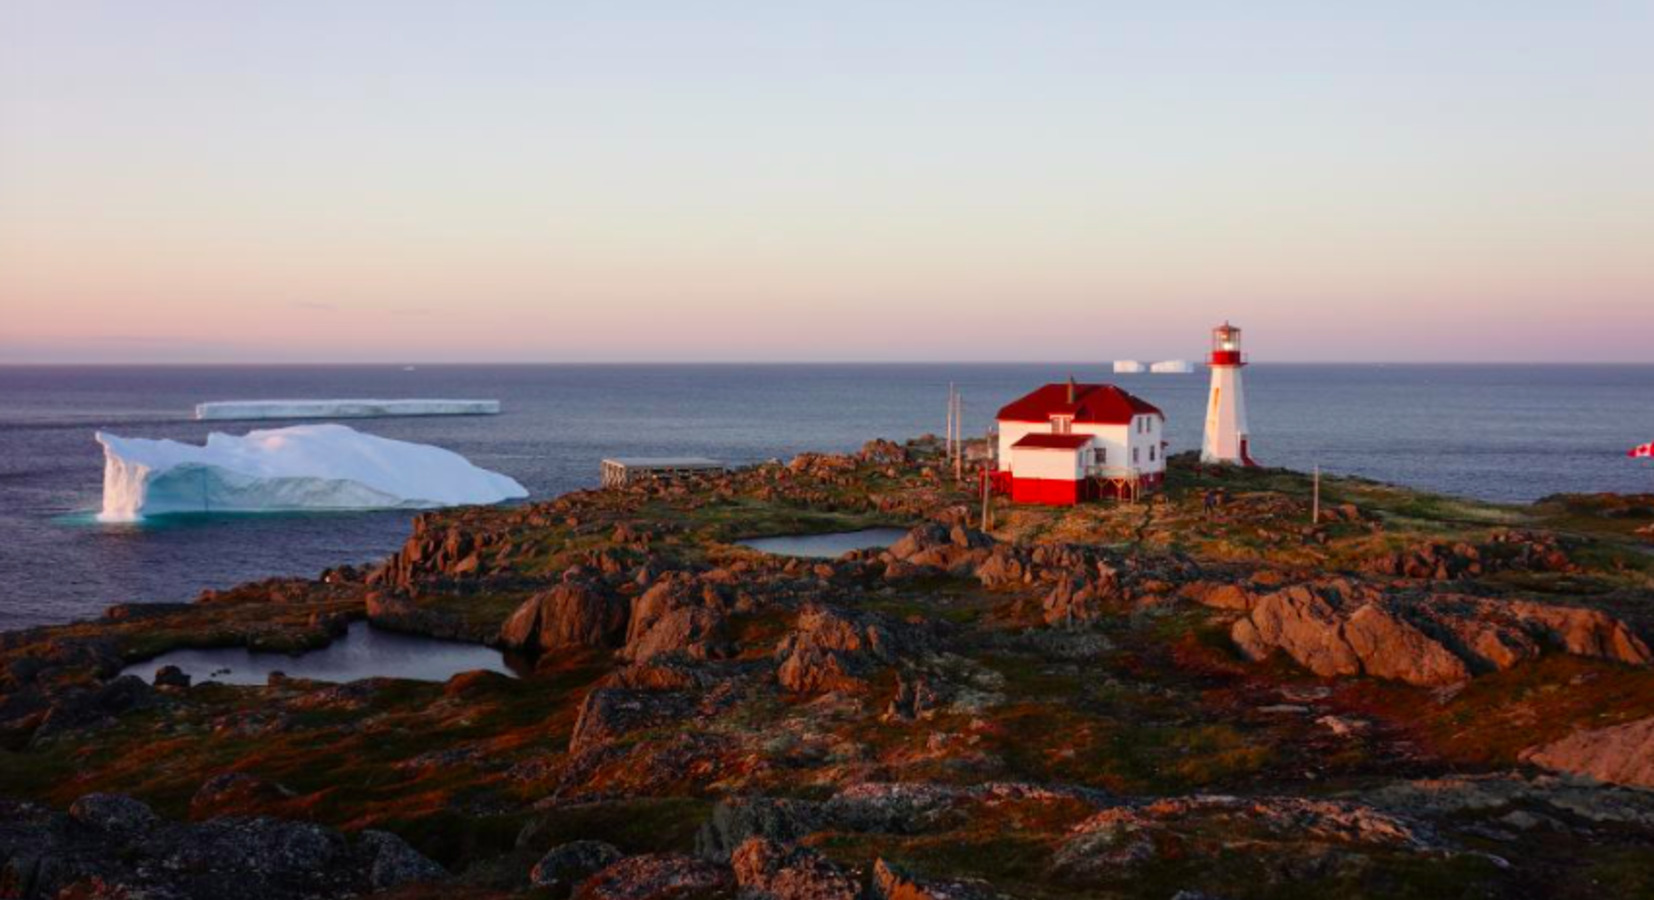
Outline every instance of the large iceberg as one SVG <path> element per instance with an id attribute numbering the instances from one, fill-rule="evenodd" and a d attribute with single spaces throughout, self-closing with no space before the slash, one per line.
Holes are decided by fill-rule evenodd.
<path id="1" fill-rule="evenodd" d="M 174 441 L 121 437 L 99 431 L 95 436 L 106 452 L 102 521 L 129 521 L 163 513 L 421 508 L 494 503 L 528 496 L 524 487 L 507 476 L 476 467 L 460 455 L 438 447 L 383 438 L 336 424 L 317 424 L 253 431 L 240 437 L 214 432 L 203 447 Z"/>
<path id="2" fill-rule="evenodd" d="M 341 418 L 448 415 L 491 415 L 500 413 L 502 404 L 497 400 L 438 399 L 312 399 L 308 400 L 273 400 L 217 401 L 196 404 L 195 415 L 198 420 L 284 419 L 291 418 Z"/>

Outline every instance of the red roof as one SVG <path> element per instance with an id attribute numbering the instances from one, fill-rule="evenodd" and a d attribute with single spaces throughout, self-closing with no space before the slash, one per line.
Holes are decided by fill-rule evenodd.
<path id="1" fill-rule="evenodd" d="M 1054 449 L 1074 450 L 1081 448 L 1093 439 L 1093 435 L 1078 434 L 1032 433 L 1026 435 L 1011 446 L 1014 448 Z"/>
<path id="2" fill-rule="evenodd" d="M 1045 385 L 1002 408 L 996 417 L 1001 421 L 1046 423 L 1055 415 L 1072 416 L 1077 423 L 1126 425 L 1137 415 L 1164 415 L 1158 408 L 1135 396 L 1112 385 L 1102 384 L 1074 384 L 1074 402 L 1069 403 L 1069 383 L 1054 383 Z"/>

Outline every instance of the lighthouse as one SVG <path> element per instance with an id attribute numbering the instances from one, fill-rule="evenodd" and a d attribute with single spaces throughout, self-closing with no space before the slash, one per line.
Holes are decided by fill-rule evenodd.
<path id="1" fill-rule="evenodd" d="M 1201 456 L 1202 462 L 1255 465 L 1249 454 L 1246 408 L 1241 369 L 1247 364 L 1241 350 L 1241 330 L 1226 322 L 1213 330 L 1210 359 L 1211 379 L 1208 408 Z"/>

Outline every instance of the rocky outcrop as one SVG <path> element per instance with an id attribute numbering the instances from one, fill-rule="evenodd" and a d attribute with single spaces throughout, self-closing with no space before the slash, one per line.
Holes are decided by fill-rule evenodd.
<path id="1" fill-rule="evenodd" d="M 492 638 L 492 629 L 486 625 L 470 622 L 457 610 L 421 606 L 411 596 L 394 590 L 377 590 L 367 592 L 363 599 L 367 618 L 374 626 L 388 630 L 454 640 L 482 642 Z"/>
<path id="2" fill-rule="evenodd" d="M 1369 676 L 1420 685 L 1439 685 L 1457 683 L 1470 676 L 1468 666 L 1444 646 L 1380 604 L 1367 602 L 1344 620 L 1343 636 L 1360 661 L 1363 673 Z"/>
<path id="3" fill-rule="evenodd" d="M 692 658 L 703 659 L 726 655 L 731 649 L 726 627 L 726 617 L 721 596 L 708 585 L 702 585 L 683 573 L 668 573 L 632 601 L 625 642 L 620 657 L 641 662 L 666 653 L 680 652 Z"/>
<path id="4" fill-rule="evenodd" d="M 1071 626 L 1095 621 L 1105 614 L 1110 603 L 1119 599 L 1117 572 L 1111 568 L 1102 565 L 1095 574 L 1089 573 L 1080 578 L 1062 577 L 1042 601 L 1042 615 L 1046 624 Z"/>
<path id="5" fill-rule="evenodd" d="M 1158 800 L 1141 806 L 1117 806 L 1100 811 L 1075 827 L 1053 857 L 1057 869 L 1072 878 L 1119 877 L 1139 867 L 1165 860 L 1203 854 L 1244 843 L 1249 853 L 1306 852 L 1315 845 L 1425 851 L 1441 846 L 1424 824 L 1359 803 L 1287 797 L 1248 798 L 1217 795 L 1195 795 Z"/>
<path id="6" fill-rule="evenodd" d="M 577 900 L 704 900 L 734 894 L 735 882 L 731 869 L 689 856 L 674 854 L 652 854 L 625 858 L 604 868 L 581 884 L 575 894 Z"/>
<path id="7" fill-rule="evenodd" d="M 940 880 L 922 879 L 882 858 L 875 861 L 867 894 L 869 900 L 988 900 L 1002 896 L 985 882 L 973 880 Z"/>
<path id="8" fill-rule="evenodd" d="M 255 811 L 262 811 L 291 799 L 295 795 L 285 787 L 247 773 L 227 772 L 210 778 L 196 791 L 190 802 L 190 817 L 198 821 L 226 815 L 246 815 Z"/>
<path id="9" fill-rule="evenodd" d="M 554 896 L 566 896 L 578 885 L 596 873 L 621 860 L 624 855 L 611 844 L 592 840 L 580 840 L 554 847 L 543 855 L 530 872 L 530 882 L 534 887 L 545 889 Z"/>
<path id="10" fill-rule="evenodd" d="M 988 557 L 996 541 L 984 533 L 961 524 L 947 526 L 933 521 L 914 528 L 888 548 L 884 554 L 886 559 L 902 563 L 910 567 L 936 569 L 962 575 L 969 574 Z"/>
<path id="11" fill-rule="evenodd" d="M 264 817 L 216 819 L 200 824 L 166 822 L 139 801 L 119 795 L 88 795 L 77 800 L 66 815 L 32 805 L 0 801 L 0 883 L 11 897 L 36 898 L 92 896 L 185 898 L 203 900 L 240 896 L 280 899 L 369 893 L 415 882 L 444 879 L 447 873 L 393 834 L 366 830 L 352 841 L 334 830 L 313 824 Z"/>
<path id="12" fill-rule="evenodd" d="M 686 693 L 616 688 L 597 688 L 590 692 L 582 704 L 570 741 L 570 752 L 577 752 L 611 741 L 630 732 L 657 727 L 685 719 L 694 713 L 697 703 Z"/>
<path id="13" fill-rule="evenodd" d="M 741 844 L 733 853 L 731 863 L 736 881 L 741 888 L 744 900 L 859 900 L 860 886 L 840 868 L 815 851 L 807 848 L 783 845 L 761 837 L 753 837 Z"/>
<path id="14" fill-rule="evenodd" d="M 1149 558 L 1126 555 L 1096 547 L 1067 544 L 1022 545 L 997 542 L 988 551 L 971 573 L 986 589 L 1031 592 L 1040 597 L 1039 618 L 1050 626 L 1076 626 L 1158 603 L 1177 592 L 1179 584 L 1191 583 L 1195 572 L 1182 560 L 1175 557 Z"/>
<path id="15" fill-rule="evenodd" d="M 1374 557 L 1364 561 L 1363 570 L 1371 573 L 1416 579 L 1445 580 L 1481 576 L 1501 571 L 1570 572 L 1574 567 L 1561 543 L 1553 536 L 1514 531 L 1496 533 L 1487 543 L 1476 545 L 1463 542 L 1425 541 L 1392 553 Z"/>
<path id="16" fill-rule="evenodd" d="M 1530 778 L 1511 773 L 1470 776 L 1453 776 L 1397 782 L 1361 790 L 1358 801 L 1411 818 L 1462 818 L 1477 814 L 1507 818 L 1511 813 L 1530 818 L 1576 818 L 1586 823 L 1623 825 L 1640 828 L 1654 827 L 1654 791 L 1611 787 L 1587 779 L 1541 775 Z"/>
<path id="17" fill-rule="evenodd" d="M 156 690 L 136 675 L 124 675 L 94 686 L 74 686 L 55 693 L 33 733 L 31 741 L 35 745 L 46 744 L 65 734 L 112 726 L 119 716 L 162 703 L 164 698 L 158 697 Z"/>
<path id="18" fill-rule="evenodd" d="M 917 833 L 959 820 L 965 815 L 965 805 L 977 797 L 975 790 L 948 785 L 929 783 L 867 782 L 845 787 L 823 804 L 821 813 L 837 827 L 854 831 L 890 833 Z"/>
<path id="19" fill-rule="evenodd" d="M 735 849 L 751 838 L 762 838 L 781 843 L 797 841 L 822 827 L 824 819 L 819 803 L 791 798 L 746 797 L 724 800 L 715 806 L 709 819 L 698 832 L 696 838 L 696 854 L 720 863 L 729 860 Z"/>
<path id="20" fill-rule="evenodd" d="M 1302 585 L 1259 597 L 1246 618 L 1236 620 L 1231 630 L 1232 640 L 1244 655 L 1253 660 L 1261 660 L 1277 649 L 1284 651 L 1301 665 L 1322 677 L 1355 675 L 1361 672 L 1361 661 L 1342 633 L 1342 621 L 1335 597 Z"/>
<path id="21" fill-rule="evenodd" d="M 1654 716 L 1611 727 L 1581 730 L 1559 740 L 1524 751 L 1521 756 L 1524 761 L 1556 771 L 1588 777 L 1600 781 L 1654 789 Z"/>
<path id="22" fill-rule="evenodd" d="M 1633 665 L 1648 665 L 1654 662 L 1654 656 L 1647 644 L 1624 623 L 1598 610 L 1555 606 L 1529 602 L 1514 602 L 1502 605 L 1502 611 L 1528 632 L 1545 639 L 1576 655 L 1606 659 Z"/>
<path id="23" fill-rule="evenodd" d="M 503 646 L 533 652 L 540 652 L 569 647 L 618 647 L 625 636 L 629 617 L 629 605 L 625 599 L 591 585 L 577 582 L 565 582 L 529 598 L 511 615 L 500 629 L 498 640 Z"/>
<path id="24" fill-rule="evenodd" d="M 382 830 L 363 830 L 357 837 L 358 854 L 366 863 L 368 886 L 375 891 L 385 891 L 405 885 L 429 883 L 446 879 L 449 875 L 444 868 L 420 853 L 397 835 Z"/>
<path id="25" fill-rule="evenodd" d="M 876 667 L 894 662 L 897 654 L 915 642 L 901 635 L 897 626 L 874 614 L 848 611 L 813 603 L 800 613 L 793 631 L 776 648 L 777 678 L 785 690 L 797 693 L 817 693 L 836 690 L 860 690 L 866 687 L 866 679 Z"/>
<path id="26" fill-rule="evenodd" d="M 1654 662 L 1646 644 L 1622 622 L 1597 610 L 1441 594 L 1421 599 L 1392 596 L 1372 586 L 1340 579 L 1291 586 L 1256 597 L 1205 590 L 1195 598 L 1226 609 L 1243 600 L 1246 614 L 1232 623 L 1231 638 L 1244 656 L 1259 661 L 1278 649 L 1320 677 L 1365 675 L 1420 685 L 1442 685 L 1463 681 L 1477 671 L 1503 670 L 1538 654 L 1541 642 L 1571 653 L 1637 665 Z"/>
<path id="27" fill-rule="evenodd" d="M 861 462 L 883 466 L 906 465 L 910 460 L 910 455 L 906 448 L 887 439 L 874 439 L 865 443 L 855 456 Z"/>

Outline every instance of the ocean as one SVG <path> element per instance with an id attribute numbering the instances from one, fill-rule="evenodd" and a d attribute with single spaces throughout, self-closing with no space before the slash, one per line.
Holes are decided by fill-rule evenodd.
<path id="1" fill-rule="evenodd" d="M 93 431 L 201 442 L 211 430 L 234 432 L 295 423 L 194 422 L 193 404 L 213 400 L 315 398 L 477 398 L 503 401 L 499 416 L 361 419 L 346 424 L 386 437 L 437 444 L 519 480 L 537 499 L 597 484 L 599 459 L 616 455 L 705 455 L 742 465 L 810 450 L 844 451 L 875 437 L 901 439 L 944 429 L 948 383 L 964 392 L 966 432 L 983 434 L 999 406 L 1046 380 L 1111 381 L 1165 410 L 1172 452 L 1198 448 L 1206 386 L 1204 369 L 1192 375 L 1116 375 L 1098 364 L 800 365 L 362 366 L 0 367 L 0 630 L 95 616 L 112 603 L 190 600 L 201 591 L 274 575 L 309 575 L 334 565 L 375 560 L 398 547 L 413 512 L 187 516 L 136 525 L 99 524 L 102 459 Z M 1654 491 L 1654 467 L 1626 457 L 1628 447 L 1654 438 L 1653 366 L 1517 365 L 1264 365 L 1246 369 L 1253 456 L 1266 464 L 1357 475 L 1487 500 L 1520 502 L 1559 492 Z"/>

